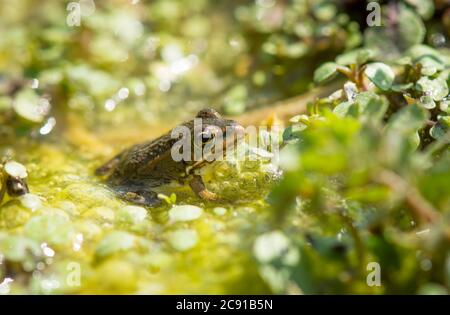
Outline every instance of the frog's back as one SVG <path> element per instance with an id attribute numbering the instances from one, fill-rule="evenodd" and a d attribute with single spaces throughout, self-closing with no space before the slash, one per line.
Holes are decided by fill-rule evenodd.
<path id="1" fill-rule="evenodd" d="M 176 140 L 169 135 L 165 135 L 154 140 L 135 145 L 125 150 L 116 157 L 115 165 L 112 169 L 108 178 L 109 183 L 115 185 L 123 185 L 126 183 L 140 183 L 148 186 L 153 187 L 168 183 L 174 180 L 179 180 L 181 175 L 184 171 L 184 164 L 173 160 L 171 156 L 171 149 Z"/>

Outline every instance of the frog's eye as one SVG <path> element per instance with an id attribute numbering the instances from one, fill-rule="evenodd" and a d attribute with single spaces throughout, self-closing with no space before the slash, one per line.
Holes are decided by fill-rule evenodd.
<path id="1" fill-rule="evenodd" d="M 207 126 L 203 131 L 201 134 L 201 138 L 203 143 L 206 143 L 211 141 L 215 139 L 217 134 L 221 131 L 220 130 L 218 127 L 214 126 Z"/>
<path id="2" fill-rule="evenodd" d="M 222 117 L 221 116 L 216 110 L 210 108 L 206 108 L 199 111 L 196 116 L 198 118 L 214 118 L 218 119 Z"/>

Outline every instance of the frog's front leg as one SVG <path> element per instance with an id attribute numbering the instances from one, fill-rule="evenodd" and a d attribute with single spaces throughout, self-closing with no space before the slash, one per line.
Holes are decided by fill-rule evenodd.
<path id="1" fill-rule="evenodd" d="M 217 194 L 214 193 L 208 190 L 205 185 L 201 176 L 195 174 L 189 182 L 189 184 L 191 188 L 200 198 L 211 201 L 215 201 L 219 199 L 217 195 Z"/>
<path id="2" fill-rule="evenodd" d="M 161 205 L 162 201 L 157 197 L 157 193 L 151 190 L 147 189 L 143 187 L 136 187 L 132 188 L 128 188 L 124 189 L 125 188 L 118 189 L 118 194 L 120 198 L 127 201 L 138 205 L 150 207 L 155 207 Z"/>

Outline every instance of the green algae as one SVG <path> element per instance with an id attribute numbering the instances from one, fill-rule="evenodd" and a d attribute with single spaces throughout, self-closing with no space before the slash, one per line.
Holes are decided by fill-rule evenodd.
<path id="1" fill-rule="evenodd" d="M 160 208 L 148 209 L 128 204 L 119 199 L 101 180 L 93 175 L 93 171 L 108 153 L 79 151 L 75 145 L 67 145 L 65 137 L 44 145 L 15 146 L 15 155 L 28 169 L 31 195 L 23 200 L 6 199 L 0 208 L 1 245 L 13 242 L 17 252 L 5 252 L 4 261 L 14 261 L 14 270 L 25 276 L 11 277 L 13 281 L 8 283 L 9 293 L 36 293 L 40 294 L 83 293 L 244 293 L 239 284 L 246 279 L 253 284 L 249 292 L 260 293 L 268 292 L 266 286 L 253 266 L 252 255 L 240 240 L 240 231 L 252 225 L 264 203 L 260 201 L 268 191 L 270 181 L 264 176 L 270 176 L 270 172 L 264 172 L 267 162 L 262 160 L 242 162 L 214 162 L 201 171 L 207 180 L 207 187 L 223 196 L 224 200 L 218 203 L 206 202 L 196 197 L 188 187 L 177 185 L 159 186 L 158 191 L 166 195 L 176 194 L 176 204 L 165 203 Z M 34 249 L 31 256 L 24 254 L 31 245 Z M 69 139 L 76 142 L 83 146 L 83 139 Z M 94 132 L 89 135 L 90 142 L 97 136 Z M 128 132 L 124 129 L 115 132 Z M 117 148 L 124 146 L 116 143 Z"/>

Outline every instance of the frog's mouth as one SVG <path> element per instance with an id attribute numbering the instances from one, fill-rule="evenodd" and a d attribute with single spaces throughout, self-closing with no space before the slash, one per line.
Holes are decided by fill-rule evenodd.
<path id="1" fill-rule="evenodd" d="M 216 141 L 221 141 L 222 145 L 221 160 L 225 160 L 227 153 L 231 152 L 235 152 L 235 150 L 240 143 L 241 143 L 244 138 L 244 128 L 239 125 L 234 126 L 232 133 L 225 136 L 224 139 L 216 139 Z M 186 174 L 189 175 L 195 170 L 200 168 L 217 160 L 217 158 L 215 150 L 211 150 L 204 155 L 202 151 L 202 156 L 201 160 L 195 162 L 187 167 L 186 168 Z M 215 143 L 214 148 L 218 145 Z"/>

